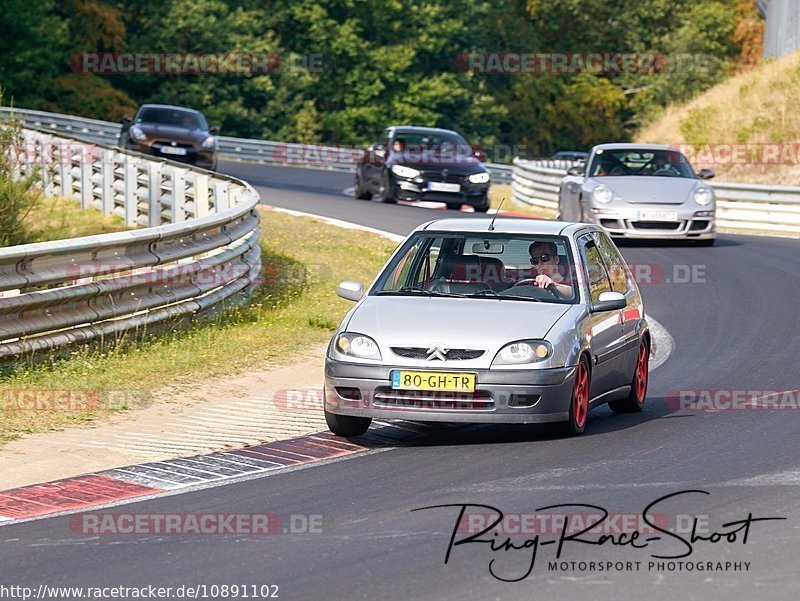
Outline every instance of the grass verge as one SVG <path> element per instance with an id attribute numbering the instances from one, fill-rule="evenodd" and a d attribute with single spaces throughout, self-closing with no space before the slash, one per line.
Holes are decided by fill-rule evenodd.
<path id="1" fill-rule="evenodd" d="M 58 240 L 77 237 L 122 231 L 126 229 L 124 222 L 121 218 L 111 215 L 104 215 L 100 212 L 95 210 L 82 210 L 79 202 L 71 198 L 59 197 L 40 197 L 35 202 L 32 208 L 23 221 L 27 234 L 28 242 L 38 242 Z"/>
<path id="2" fill-rule="evenodd" d="M 547 209 L 517 202 L 513 199 L 510 185 L 506 184 L 502 185 L 493 185 L 490 189 L 490 208 L 495 209 L 499 207 L 503 201 L 502 210 L 517 213 L 548 219 L 555 218 L 556 213 Z"/>
<path id="3" fill-rule="evenodd" d="M 0 443 L 24 434 L 60 429 L 71 424 L 93 421 L 116 411 L 147 405 L 150 392 L 166 385 L 175 385 L 177 401 L 181 388 L 201 384 L 205 379 L 286 362 L 310 346 L 327 341 L 352 303 L 334 296 L 336 284 L 343 279 L 355 279 L 369 284 L 396 245 L 374 234 L 347 230 L 306 218 L 300 218 L 263 210 L 261 243 L 265 282 L 253 295 L 248 306 L 230 308 L 213 319 L 186 329 L 179 329 L 146 339 L 121 341 L 111 349 L 76 348 L 69 359 L 54 359 L 47 364 L 37 364 L 28 358 L 0 369 Z M 42 405 L 39 410 L 26 410 L 25 399 Z"/>

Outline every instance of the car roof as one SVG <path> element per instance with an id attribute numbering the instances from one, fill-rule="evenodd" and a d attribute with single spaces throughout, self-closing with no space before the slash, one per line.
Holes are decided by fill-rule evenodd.
<path id="1" fill-rule="evenodd" d="M 646 150 L 666 150 L 679 151 L 679 149 L 673 146 L 654 144 L 649 144 L 641 143 L 643 144 L 631 143 L 607 143 L 598 145 L 593 148 L 593 152 L 600 150 L 629 150 L 633 149 Z"/>
<path id="2" fill-rule="evenodd" d="M 491 233 L 498 234 L 522 234 L 557 235 L 572 236 L 584 229 L 593 231 L 600 229 L 589 224 L 538 219 L 504 218 L 500 217 L 494 220 L 494 228 Z M 430 221 L 419 226 L 415 231 L 454 231 L 472 233 L 490 233 L 489 227 L 492 222 L 492 218 L 447 218 Z"/>
<path id="3" fill-rule="evenodd" d="M 405 125 L 398 126 L 392 126 L 388 129 L 392 129 L 394 133 L 440 133 L 455 134 L 460 136 L 462 135 L 452 130 L 430 127 Z"/>
<path id="4" fill-rule="evenodd" d="M 157 104 L 144 104 L 139 107 L 138 111 L 144 108 L 155 108 L 162 109 L 181 110 L 186 112 L 190 112 L 194 113 L 201 114 L 200 111 L 193 109 L 185 107 L 173 105 Z"/>

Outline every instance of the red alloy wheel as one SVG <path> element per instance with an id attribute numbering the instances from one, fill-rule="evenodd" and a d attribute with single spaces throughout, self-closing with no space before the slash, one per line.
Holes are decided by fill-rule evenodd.
<path id="1" fill-rule="evenodd" d="M 635 384 L 636 392 L 637 403 L 642 404 L 644 401 L 646 393 L 648 380 L 648 367 L 649 359 L 647 345 L 643 342 L 640 346 L 637 362 L 636 373 L 636 380 Z"/>
<path id="2" fill-rule="evenodd" d="M 587 421 L 589 393 L 589 379 L 588 368 L 585 360 L 581 360 L 578 365 L 573 396 L 573 404 L 574 402 L 573 412 L 576 425 L 578 429 L 582 429 Z"/>

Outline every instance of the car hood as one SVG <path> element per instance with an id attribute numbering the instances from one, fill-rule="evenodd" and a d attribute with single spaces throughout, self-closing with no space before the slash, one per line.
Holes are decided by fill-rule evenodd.
<path id="1" fill-rule="evenodd" d="M 645 176 L 624 176 L 618 177 L 606 176 L 599 178 L 595 178 L 591 181 L 597 185 L 605 185 L 624 201 L 628 203 L 645 204 L 678 205 L 691 199 L 691 194 L 698 184 L 698 180 L 688 178 Z"/>
<path id="2" fill-rule="evenodd" d="M 138 123 L 136 124 L 149 139 L 162 139 L 182 143 L 193 144 L 204 141 L 210 135 L 209 132 L 201 130 L 192 130 L 184 128 L 160 124 Z"/>
<path id="3" fill-rule="evenodd" d="M 361 333 L 374 338 L 383 352 L 391 346 L 461 348 L 466 349 L 485 349 L 493 353 L 509 342 L 529 338 L 544 338 L 555 322 L 567 312 L 572 305 L 514 300 L 415 297 L 367 296 L 355 310 L 346 326 L 347 331 Z"/>

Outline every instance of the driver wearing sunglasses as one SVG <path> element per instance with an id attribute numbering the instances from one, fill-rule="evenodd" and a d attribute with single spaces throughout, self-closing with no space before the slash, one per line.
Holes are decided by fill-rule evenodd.
<path id="1" fill-rule="evenodd" d="M 560 261 L 555 243 L 543 241 L 537 241 L 530 244 L 529 251 L 531 259 L 532 271 L 535 275 L 531 282 L 532 285 L 551 290 L 559 299 L 570 299 L 573 295 L 573 290 L 567 279 L 560 271 L 559 266 Z"/>

